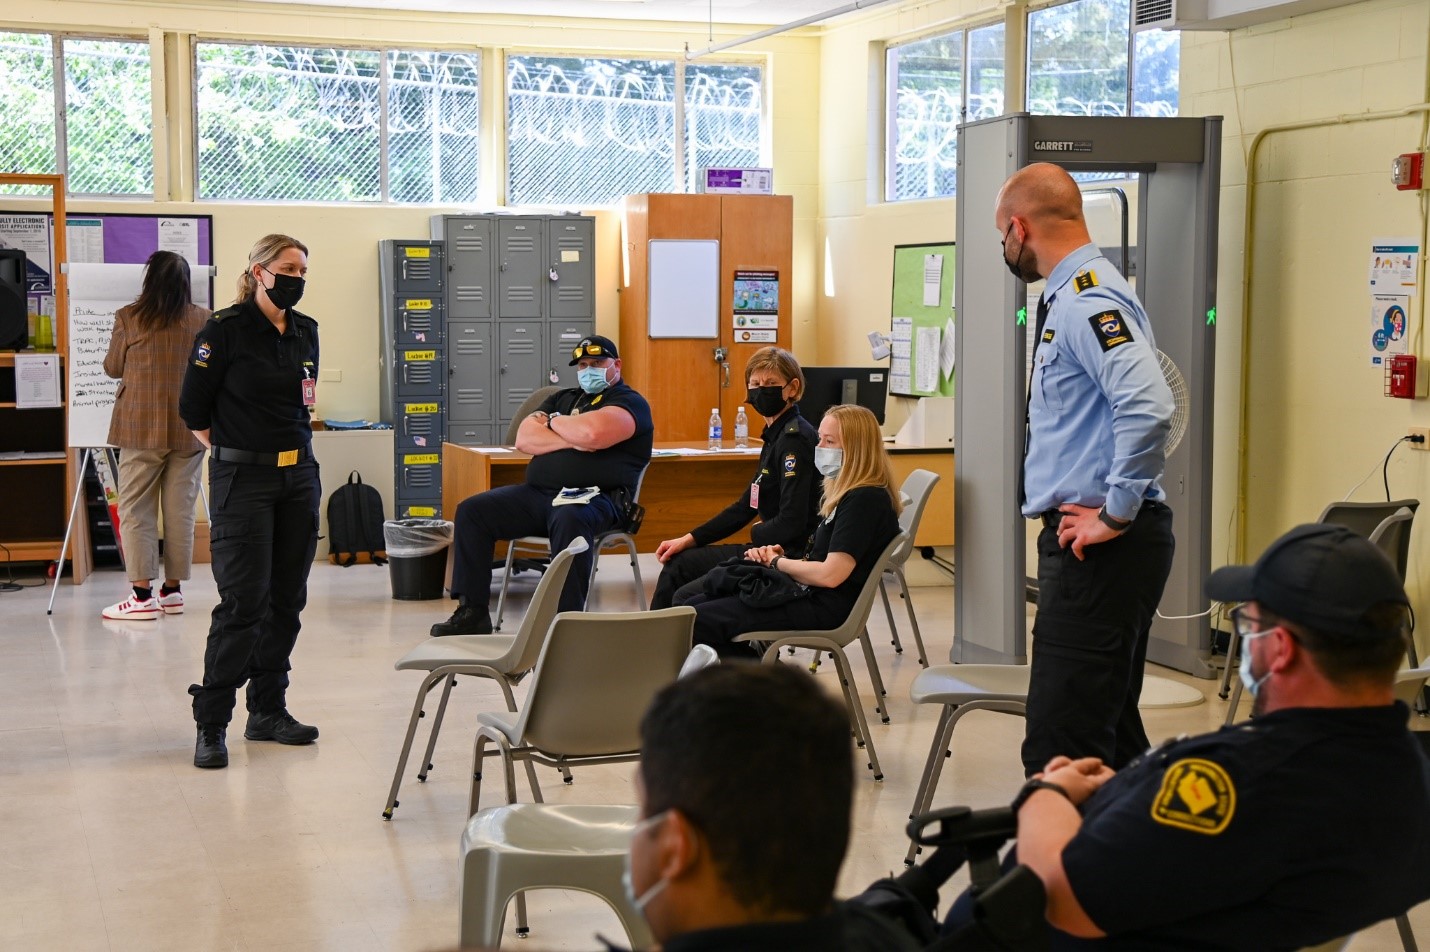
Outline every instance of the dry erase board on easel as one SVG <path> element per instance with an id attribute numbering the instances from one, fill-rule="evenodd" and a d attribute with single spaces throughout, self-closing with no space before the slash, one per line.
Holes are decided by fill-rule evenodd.
<path id="1" fill-rule="evenodd" d="M 890 369 L 890 393 L 915 396 L 954 396 L 954 384 L 951 357 L 953 343 L 955 247 L 953 242 L 894 246 L 891 308 L 892 354 Z"/>

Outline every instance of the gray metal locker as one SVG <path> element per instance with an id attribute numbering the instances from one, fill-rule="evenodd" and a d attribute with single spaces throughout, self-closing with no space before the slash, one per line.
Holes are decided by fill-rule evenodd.
<path id="1" fill-rule="evenodd" d="M 573 321 L 567 320 L 548 324 L 548 341 L 547 346 L 549 365 L 546 369 L 546 379 L 544 385 L 551 384 L 567 387 L 577 387 L 576 368 L 569 366 L 573 351 L 583 338 L 588 337 L 594 333 L 594 320 Z"/>
<path id="2" fill-rule="evenodd" d="M 449 318 L 459 320 L 492 317 L 492 291 L 495 269 L 494 219 L 487 217 L 457 216 L 438 216 L 433 219 L 433 237 L 443 237 L 446 243 L 448 273 L 447 277 Z"/>
<path id="3" fill-rule="evenodd" d="M 544 285 L 549 282 L 542 244 L 543 220 L 537 217 L 503 218 L 497 220 L 498 258 L 497 267 L 498 307 L 497 316 L 502 319 L 522 319 L 539 318 L 543 316 Z"/>
<path id="4" fill-rule="evenodd" d="M 397 351 L 394 356 L 394 397 L 399 400 L 420 397 L 444 397 L 446 376 L 441 350 L 435 349 Z"/>
<path id="5" fill-rule="evenodd" d="M 395 295 L 440 296 L 443 284 L 443 258 L 441 246 L 425 242 L 394 241 L 394 273 L 390 291 Z"/>
<path id="6" fill-rule="evenodd" d="M 548 306 L 547 316 L 553 320 L 593 317 L 594 313 L 594 219 L 574 217 L 551 217 L 546 221 L 548 266 L 547 284 Z"/>
<path id="7" fill-rule="evenodd" d="M 397 452 L 414 452 L 430 448 L 439 449 L 445 433 L 445 416 L 439 403 L 434 400 L 429 402 L 412 402 L 400 403 L 396 408 L 394 426 L 394 445 Z"/>
<path id="8" fill-rule="evenodd" d="M 443 343 L 446 321 L 442 297 L 414 297 L 398 296 L 393 303 L 393 326 L 391 330 L 392 343 L 398 347 L 420 347 L 426 345 L 436 346 Z"/>
<path id="9" fill-rule="evenodd" d="M 396 453 L 396 474 L 395 497 L 399 500 L 428 499 L 441 498 L 441 454 L 435 449 L 430 452 Z"/>
<path id="10" fill-rule="evenodd" d="M 455 321 L 449 323 L 449 354 L 450 382 L 447 407 L 449 421 L 468 423 L 490 423 L 496 418 L 493 398 L 494 362 L 492 336 L 492 321 Z"/>
<path id="11" fill-rule="evenodd" d="M 497 422 L 505 423 L 510 421 L 526 399 L 537 389 L 544 385 L 544 353 L 542 343 L 543 324 L 538 321 L 510 322 L 500 320 L 497 324 L 498 348 L 498 374 L 497 378 L 498 414 Z"/>

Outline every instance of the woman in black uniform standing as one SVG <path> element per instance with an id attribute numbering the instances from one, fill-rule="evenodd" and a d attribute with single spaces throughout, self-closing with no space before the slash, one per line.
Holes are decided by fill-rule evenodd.
<path id="1" fill-rule="evenodd" d="M 202 683 L 189 686 L 197 729 L 194 765 L 209 768 L 227 767 L 226 733 L 240 684 L 248 683 L 245 739 L 304 745 L 317 739 L 318 728 L 297 722 L 285 707 L 290 661 L 307 595 L 307 579 L 316 550 L 320 488 L 318 466 L 311 452 L 310 408 L 314 405 L 319 363 L 318 323 L 294 309 L 304 291 L 308 248 L 292 237 L 274 234 L 260 239 L 251 250 L 235 304 L 215 313 L 196 337 L 180 398 L 180 416 L 209 451 L 212 568 L 221 600 L 212 613 Z"/>
<path id="2" fill-rule="evenodd" d="M 751 528 L 752 545 L 779 545 L 794 558 L 801 555 L 818 522 L 820 480 L 814 466 L 815 429 L 800 413 L 797 402 L 803 394 L 804 376 L 794 355 L 781 348 L 765 347 L 753 353 L 746 366 L 747 402 L 765 420 L 759 464 L 752 481 L 740 498 L 702 525 L 683 536 L 660 542 L 655 556 L 664 565 L 651 601 L 651 609 L 671 607 L 700 592 L 699 582 L 710 569 L 728 558 L 740 558 L 750 543 L 714 544 L 747 526 L 757 515 L 760 521 Z"/>
<path id="3" fill-rule="evenodd" d="M 736 636 L 747 632 L 798 629 L 818 631 L 836 628 L 845 622 L 882 551 L 899 532 L 898 516 L 902 508 L 877 420 L 868 409 L 853 405 L 836 405 L 827 409 L 820 423 L 816 465 L 824 478 L 821 510 L 823 521 L 816 528 L 807 558 L 790 557 L 779 545 L 752 546 L 743 556 L 783 573 L 808 589 L 807 596 L 767 608 L 750 608 L 737 596 L 695 595 L 684 603 L 695 607 L 694 643 L 711 645 L 723 659 L 759 659 L 759 653 L 751 643 L 733 641 Z"/>

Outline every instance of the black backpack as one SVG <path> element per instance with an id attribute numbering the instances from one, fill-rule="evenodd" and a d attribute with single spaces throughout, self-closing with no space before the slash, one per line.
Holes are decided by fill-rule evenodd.
<path id="1" fill-rule="evenodd" d="M 344 567 L 359 563 L 385 564 L 387 560 L 384 537 L 384 514 L 381 496 L 375 487 L 364 484 L 359 473 L 355 470 L 350 473 L 347 483 L 332 492 L 327 505 L 327 516 L 329 528 L 329 561 Z"/>

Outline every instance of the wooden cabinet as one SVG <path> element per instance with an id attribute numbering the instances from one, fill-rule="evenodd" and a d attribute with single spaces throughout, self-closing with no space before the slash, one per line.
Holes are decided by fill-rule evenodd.
<path id="1" fill-rule="evenodd" d="M 651 402 L 657 441 L 688 441 L 703 447 L 711 408 L 718 406 L 724 423 L 726 444 L 732 445 L 736 411 L 745 399 L 743 369 L 750 355 L 768 343 L 738 343 L 734 323 L 734 284 L 736 271 L 777 271 L 779 283 L 778 324 L 774 345 L 789 349 L 792 342 L 792 268 L 793 202 L 791 196 L 719 195 L 649 193 L 624 197 L 621 204 L 625 263 L 628 269 L 620 289 L 620 346 L 624 378 Z M 712 239 L 720 241 L 718 334 L 716 338 L 650 338 L 648 316 L 648 242 L 661 239 Z M 715 347 L 727 348 L 728 381 L 714 357 Z M 758 436 L 758 418 L 752 420 L 752 436 Z"/>

